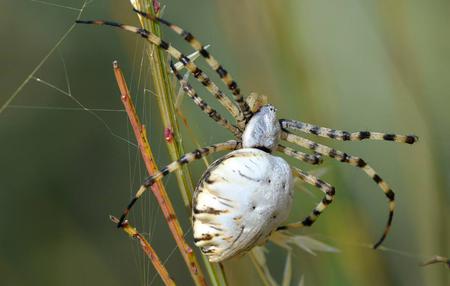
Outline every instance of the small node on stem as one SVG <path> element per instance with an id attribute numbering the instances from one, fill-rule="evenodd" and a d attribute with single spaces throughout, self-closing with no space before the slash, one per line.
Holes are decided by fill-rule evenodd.
<path id="1" fill-rule="evenodd" d="M 172 129 L 169 127 L 168 127 L 164 129 L 164 134 L 165 140 L 169 143 L 171 143 L 173 139 L 174 135 Z"/>

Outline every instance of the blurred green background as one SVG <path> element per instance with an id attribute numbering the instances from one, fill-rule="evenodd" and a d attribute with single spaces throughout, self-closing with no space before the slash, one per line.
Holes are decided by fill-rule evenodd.
<path id="1" fill-rule="evenodd" d="M 210 50 L 237 79 L 244 93 L 255 92 L 266 94 L 279 109 L 280 117 L 296 119 L 338 129 L 387 131 L 418 134 L 421 142 L 412 146 L 381 142 L 334 142 L 318 140 L 367 159 L 396 192 L 398 206 L 392 230 L 385 244 L 391 250 L 374 251 L 365 246 L 375 241 L 381 233 L 387 214 L 386 201 L 377 186 L 359 170 L 330 160 L 325 160 L 326 173 L 322 177 L 337 187 L 336 200 L 314 227 L 301 232 L 341 249 L 341 253 L 310 255 L 297 250 L 293 259 L 294 282 L 304 275 L 306 285 L 449 285 L 449 270 L 440 264 L 421 269 L 419 261 L 436 254 L 449 256 L 450 148 L 450 72 L 449 1 L 310 1 L 197 1 L 164 1 L 164 17 L 188 29 L 204 42 L 212 45 Z M 168 162 L 154 94 L 145 91 L 152 89 L 144 56 L 144 41 L 132 34 L 104 27 L 77 26 L 69 32 L 63 43 L 53 52 L 0 116 L 0 214 L 0 285 L 161 285 L 160 281 L 134 242 L 116 229 L 106 216 L 120 212 L 145 175 L 130 133 L 126 116 L 123 111 L 110 65 L 115 58 L 120 61 L 138 106 L 139 113 L 146 123 L 152 146 L 160 166 Z M 0 104 L 5 103 L 70 27 L 76 18 L 83 1 L 52 1 L 67 8 L 53 6 L 38 1 L 2 0 L 0 4 L 0 88 Z M 147 196 L 132 215 L 139 229 L 146 233 L 179 285 L 191 285 L 189 275 L 151 195 Z M 229 139 L 231 135 L 216 126 L 187 99 L 181 104 L 196 139 L 203 145 Z M 93 0 L 83 11 L 82 19 L 100 18 L 138 25 L 128 1 Z M 254 281 L 255 273 L 244 258 L 228 264 L 230 277 L 243 283 Z M 320 197 L 318 190 L 310 189 L 315 198 L 298 191 L 292 219 L 303 217 Z M 166 182 L 190 241 L 188 212 L 182 208 L 175 179 L 172 175 Z M 286 253 L 269 244 L 269 264 L 276 278 L 280 279 Z M 185 51 L 189 48 L 171 32 L 164 30 L 164 37 Z M 69 83 L 73 98 L 36 80 L 37 77 L 67 92 Z M 200 162 L 193 165 L 194 179 L 199 177 L 205 166 Z M 187 130 L 183 127 L 187 151 L 195 147 Z M 200 94 L 215 106 L 214 100 L 202 90 Z M 76 100 L 91 111 L 83 110 Z"/>

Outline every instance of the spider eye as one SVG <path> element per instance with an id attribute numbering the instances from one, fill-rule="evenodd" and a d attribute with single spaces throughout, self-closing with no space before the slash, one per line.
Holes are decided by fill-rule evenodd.
<path id="1" fill-rule="evenodd" d="M 271 112 L 275 112 L 276 110 L 276 108 L 272 105 L 268 104 L 267 106 L 266 104 L 266 108 Z"/>

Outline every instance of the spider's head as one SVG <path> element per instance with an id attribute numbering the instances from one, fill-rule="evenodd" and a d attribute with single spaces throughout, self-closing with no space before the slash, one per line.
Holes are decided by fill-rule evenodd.
<path id="1" fill-rule="evenodd" d="M 244 148 L 258 148 L 263 150 L 267 152 L 271 152 L 277 147 L 278 143 L 280 137 L 281 129 L 276 113 L 276 108 L 269 104 L 261 106 L 258 112 L 255 113 L 249 121 L 246 127 L 242 136 L 242 144 Z"/>

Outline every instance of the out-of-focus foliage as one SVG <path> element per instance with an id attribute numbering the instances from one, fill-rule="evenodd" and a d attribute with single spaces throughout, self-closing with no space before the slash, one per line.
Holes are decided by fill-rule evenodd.
<path id="1" fill-rule="evenodd" d="M 392 230 L 385 244 L 387 251 L 373 251 L 367 246 L 378 238 L 386 219 L 387 209 L 385 198 L 375 184 L 360 171 L 325 159 L 326 173 L 321 177 L 337 187 L 336 200 L 313 227 L 302 232 L 337 248 L 341 253 L 319 253 L 315 257 L 296 250 L 291 257 L 293 282 L 304 278 L 304 285 L 449 285 L 449 271 L 438 264 L 420 269 L 418 262 L 435 254 L 449 256 L 450 149 L 446 146 L 450 139 L 450 72 L 449 1 L 197 1 L 164 1 L 164 17 L 188 29 L 204 42 L 212 45 L 209 49 L 235 77 L 246 94 L 253 91 L 268 95 L 270 102 L 278 107 L 281 117 L 297 119 L 338 129 L 388 131 L 417 134 L 421 141 L 413 146 L 382 142 L 336 142 L 318 140 L 365 158 L 396 191 L 398 206 Z M 168 162 L 147 68 L 141 61 L 144 52 L 142 40 L 134 35 L 106 27 L 75 27 L 0 116 L 0 208 L 1 212 L 0 273 L 3 285 L 149 285 L 155 274 L 145 258 L 128 238 L 114 228 L 108 220 L 108 214 L 118 214 L 145 174 L 134 146 L 116 136 L 132 141 L 125 113 L 112 111 L 122 109 L 111 68 L 113 59 L 119 59 L 148 130 L 151 143 L 161 165 Z M 79 12 L 66 7 L 80 8 L 84 1 L 52 1 L 67 8 L 52 6 L 39 1 L 3 0 L 0 11 L 1 105 L 8 99 L 73 23 Z M 163 259 L 168 257 L 167 266 L 175 281 L 187 286 L 189 276 L 153 198 L 149 194 L 132 215 Z M 231 137 L 202 114 L 185 98 L 181 108 L 200 144 L 214 143 Z M 127 1 L 93 0 L 82 13 L 83 19 L 100 18 L 139 25 Z M 226 263 L 229 280 L 251 283 L 257 276 L 247 257 Z M 310 188 L 311 193 L 297 192 L 292 220 L 303 217 L 321 197 L 319 191 Z M 281 281 L 286 261 L 286 251 L 269 243 L 268 263 L 276 280 Z M 166 182 L 185 228 L 189 230 L 189 220 L 172 175 Z M 71 95 L 89 109 L 108 109 L 94 111 L 102 120 L 85 110 L 71 110 L 80 107 L 72 98 L 40 82 L 37 77 L 67 92 L 69 79 Z M 167 40 L 189 52 L 187 45 L 169 31 L 163 30 Z M 200 161 L 191 168 L 196 179 L 205 166 Z M 186 151 L 195 146 L 185 130 Z M 200 94 L 217 108 L 215 100 L 202 90 Z M 152 283 L 161 284 L 158 277 Z"/>

